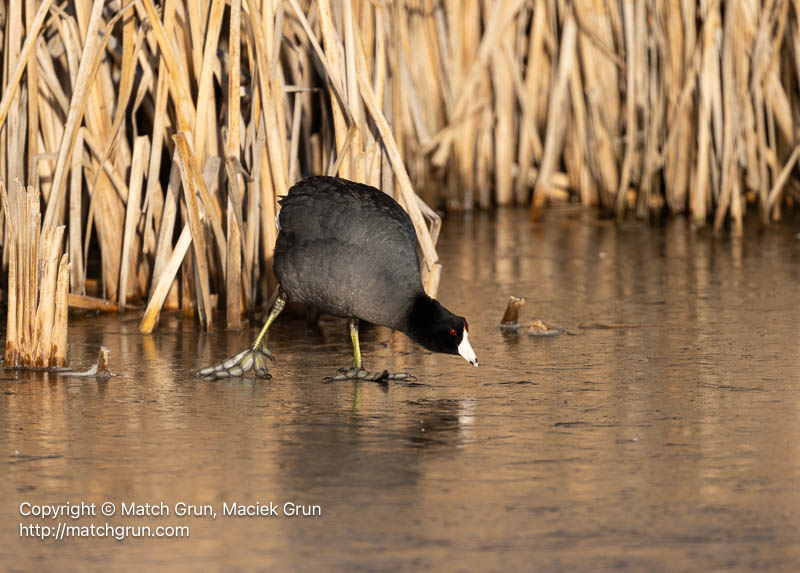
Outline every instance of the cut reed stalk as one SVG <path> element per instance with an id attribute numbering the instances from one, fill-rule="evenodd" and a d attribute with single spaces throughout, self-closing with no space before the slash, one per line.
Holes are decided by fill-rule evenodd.
<path id="1" fill-rule="evenodd" d="M 501 329 L 519 329 L 519 316 L 521 311 L 525 304 L 526 300 L 518 297 L 510 296 L 507 305 L 500 323 Z"/>
<path id="2" fill-rule="evenodd" d="M 66 226 L 41 228 L 40 193 L 32 187 L 26 188 L 20 184 L 8 191 L 0 179 L 0 198 L 8 226 L 9 259 L 9 282 L 5 366 L 15 368 L 45 368 L 66 366 L 67 357 L 67 317 L 69 266 L 67 254 L 62 254 Z"/>

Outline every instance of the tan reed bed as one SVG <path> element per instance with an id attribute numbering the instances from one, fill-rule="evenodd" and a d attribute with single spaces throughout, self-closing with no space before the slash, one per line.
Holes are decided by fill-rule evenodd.
<path id="1" fill-rule="evenodd" d="M 0 175 L 6 182 L 24 181 L 42 191 L 45 229 L 65 224 L 70 260 L 70 305 L 103 310 L 137 308 L 143 333 L 152 331 L 163 308 L 192 312 L 210 329 L 216 307 L 225 305 L 227 327 L 240 327 L 245 312 L 275 289 L 271 269 L 277 199 L 304 174 L 335 174 L 381 187 L 406 207 L 418 231 L 425 288 L 435 293 L 441 271 L 435 247 L 442 220 L 431 207 L 458 209 L 529 203 L 535 216 L 550 202 L 576 200 L 617 214 L 687 211 L 699 226 L 709 221 L 720 232 L 729 220 L 738 234 L 746 208 L 758 212 L 765 223 L 777 219 L 800 191 L 792 176 L 798 156 L 794 124 L 800 105 L 795 95 L 800 79 L 800 2 L 784 0 L 610 2 L 595 0 L 187 0 L 24 0 L 0 4 L 2 59 L 0 109 Z M 9 227 L 0 220 L 4 265 L 9 265 Z"/>
<path id="2" fill-rule="evenodd" d="M 794 123 L 800 109 L 795 93 L 800 82 L 800 3 L 786 0 L 693 1 L 503 0 L 446 1 L 405 3 L 407 16 L 396 20 L 399 37 L 409 36 L 405 60 L 409 68 L 411 99 L 424 111 L 415 115 L 415 105 L 409 105 L 414 135 L 407 147 L 421 146 L 426 158 L 408 157 L 409 164 L 429 173 L 431 164 L 449 175 L 445 199 L 455 208 L 532 202 L 532 214 L 537 218 L 546 202 L 572 200 L 613 212 L 621 220 L 628 212 L 642 217 L 664 210 L 689 213 L 696 225 L 713 224 L 714 231 L 723 231 L 728 220 L 734 233 L 740 233 L 745 209 L 758 213 L 765 224 L 780 218 L 782 209 L 798 200 L 800 187 L 792 176 L 798 156 Z"/>

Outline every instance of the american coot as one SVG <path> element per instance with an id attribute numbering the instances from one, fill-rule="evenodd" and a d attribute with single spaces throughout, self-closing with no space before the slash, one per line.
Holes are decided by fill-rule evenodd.
<path id="1" fill-rule="evenodd" d="M 260 345 L 267 331 L 288 300 L 312 305 L 322 312 L 348 319 L 354 355 L 353 367 L 341 369 L 331 380 L 361 379 L 378 381 L 409 378 L 410 374 L 389 374 L 386 370 L 373 373 L 363 370 L 358 335 L 359 319 L 403 332 L 422 346 L 435 352 L 462 355 L 471 365 L 478 366 L 476 356 L 469 342 L 467 321 L 444 308 L 439 302 L 426 295 L 421 282 L 415 230 L 407 213 L 388 195 L 370 186 L 334 177 L 310 177 L 294 185 L 286 197 L 280 200 L 281 208 L 277 221 L 279 232 L 276 243 L 273 268 L 280 285 L 279 295 L 259 335 L 252 346 L 234 357 L 198 371 L 199 376 L 208 379 L 238 377 L 251 370 L 260 378 L 271 378 L 265 359 L 276 360 L 270 351 Z"/>

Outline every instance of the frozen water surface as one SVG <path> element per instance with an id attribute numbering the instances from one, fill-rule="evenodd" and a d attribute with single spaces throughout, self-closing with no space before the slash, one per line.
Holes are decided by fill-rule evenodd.
<path id="1" fill-rule="evenodd" d="M 534 228 L 521 210 L 447 218 L 439 245 L 444 270 L 439 297 L 448 308 L 467 317 L 480 368 L 473 368 L 459 357 L 432 355 L 384 328 L 361 328 L 365 367 L 415 372 L 417 384 L 321 383 L 322 379 L 352 361 L 346 321 L 323 317 L 319 329 L 307 329 L 302 316 L 284 313 L 270 332 L 268 345 L 278 358 L 271 382 L 249 379 L 206 382 L 192 378 L 189 371 L 237 353 L 258 330 L 200 332 L 195 321 L 166 313 L 154 336 L 138 335 L 136 314 L 73 319 L 70 324 L 71 364 L 78 370 L 90 365 L 100 344 L 111 348 L 111 368 L 120 375 L 108 381 L 5 371 L 0 382 L 0 568 L 7 570 L 137 570 L 400 571 L 621 571 L 800 570 L 800 244 L 793 224 L 748 232 L 743 241 L 691 232 L 682 218 L 658 227 L 633 222 L 618 230 L 581 209 L 548 210 L 546 224 Z M 59 525 L 189 526 L 189 539 L 20 538 L 20 524 Z M 502 334 L 497 327 L 509 294 L 527 298 L 522 325 L 538 318 L 566 329 L 554 338 Z M 20 504 L 57 504 L 95 502 L 97 516 L 51 520 L 20 516 Z M 267 505 L 272 502 L 279 516 L 246 517 L 222 516 L 224 504 Z M 120 516 L 121 503 L 166 504 L 171 516 Z M 213 508 L 215 516 L 175 516 L 177 503 Z M 323 514 L 313 517 L 288 516 L 287 501 Z M 115 504 L 117 514 L 106 519 L 99 510 L 105 500 Z"/>

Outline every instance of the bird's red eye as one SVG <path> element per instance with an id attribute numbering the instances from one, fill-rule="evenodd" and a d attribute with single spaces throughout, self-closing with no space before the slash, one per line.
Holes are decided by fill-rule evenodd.
<path id="1" fill-rule="evenodd" d="M 455 336 L 457 333 L 455 329 L 451 329 L 450 332 L 451 335 Z"/>

